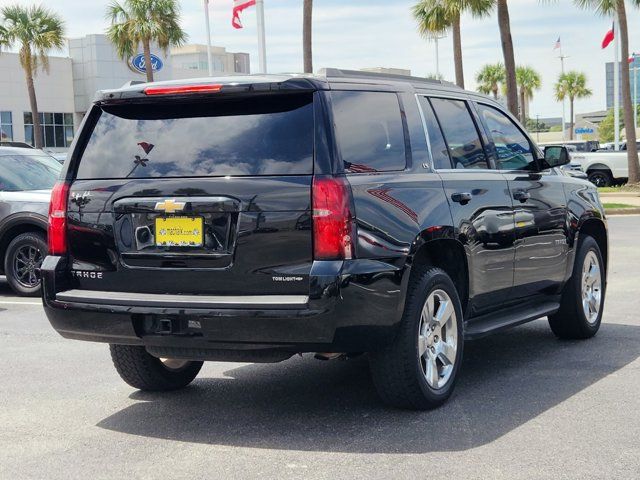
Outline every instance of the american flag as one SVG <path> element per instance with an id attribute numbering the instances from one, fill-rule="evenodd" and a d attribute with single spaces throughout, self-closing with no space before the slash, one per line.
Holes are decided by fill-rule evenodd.
<path id="1" fill-rule="evenodd" d="M 240 19 L 240 13 L 247 8 L 256 5 L 256 0 L 234 0 L 233 9 L 232 24 L 234 28 L 238 29 L 242 29 L 243 27 L 242 23 Z"/>
<path id="2" fill-rule="evenodd" d="M 559 36 L 557 40 L 555 43 L 553 50 L 560 49 L 561 47 L 561 39 Z"/>

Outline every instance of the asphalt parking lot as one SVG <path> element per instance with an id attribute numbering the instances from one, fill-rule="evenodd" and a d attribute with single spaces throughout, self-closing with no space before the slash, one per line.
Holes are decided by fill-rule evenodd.
<path id="1" fill-rule="evenodd" d="M 309 356 L 274 365 L 208 363 L 190 389 L 169 394 L 146 394 L 133 390 L 122 382 L 112 367 L 106 345 L 62 340 L 50 327 L 37 300 L 13 297 L 5 283 L 0 283 L 0 479 L 45 478 L 162 478 L 317 478 L 321 479 L 360 478 L 505 478 L 640 478 L 640 216 L 610 217 L 611 264 L 604 326 L 596 338 L 582 342 L 560 342 L 553 336 L 544 319 L 483 340 L 467 343 L 462 374 L 456 391 L 447 405 L 433 412 L 406 412 L 381 407 L 368 376 L 367 360 L 319 362 Z"/>

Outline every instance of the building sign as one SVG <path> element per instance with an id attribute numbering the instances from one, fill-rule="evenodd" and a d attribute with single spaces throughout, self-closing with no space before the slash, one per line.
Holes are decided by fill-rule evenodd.
<path id="1" fill-rule="evenodd" d="M 146 74 L 146 67 L 144 55 L 143 53 L 139 53 L 128 60 L 128 66 L 135 72 L 143 74 Z M 161 71 L 164 65 L 162 59 L 154 54 L 151 54 L 152 71 L 155 72 Z"/>
<path id="2" fill-rule="evenodd" d="M 575 131 L 576 134 L 592 134 L 594 133 L 594 129 L 592 128 L 588 128 L 582 127 L 580 128 L 576 128 Z"/>

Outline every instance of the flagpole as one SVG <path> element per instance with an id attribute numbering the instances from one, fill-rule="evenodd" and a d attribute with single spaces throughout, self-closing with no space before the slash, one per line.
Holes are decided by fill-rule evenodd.
<path id="1" fill-rule="evenodd" d="M 620 71 L 618 47 L 619 43 L 618 39 L 619 35 L 618 14 L 616 8 L 614 20 L 614 88 L 614 150 L 618 152 L 620 143 L 619 104 L 619 84 L 620 80 L 619 77 Z"/>
<path id="2" fill-rule="evenodd" d="M 265 74 L 267 72 L 266 55 L 265 25 L 264 16 L 264 0 L 256 0 L 257 16 L 258 43 L 259 55 L 259 73 Z"/>

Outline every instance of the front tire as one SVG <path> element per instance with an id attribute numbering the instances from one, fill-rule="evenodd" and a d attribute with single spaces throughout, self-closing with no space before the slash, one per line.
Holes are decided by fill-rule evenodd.
<path id="1" fill-rule="evenodd" d="M 420 410 L 431 409 L 442 405 L 452 393 L 462 359 L 463 343 L 462 323 L 463 319 L 458 293 L 449 276 L 439 268 L 417 265 L 412 275 L 400 327 L 394 342 L 382 351 L 370 353 L 370 364 L 373 382 L 383 402 L 394 407 Z"/>
<path id="2" fill-rule="evenodd" d="M 41 291 L 41 282 L 36 273 L 47 254 L 48 248 L 44 235 L 38 232 L 28 232 L 17 235 L 10 243 L 7 248 L 4 263 L 4 269 L 8 284 L 16 294 L 23 296 L 39 296 Z"/>
<path id="3" fill-rule="evenodd" d="M 113 363 L 120 377 L 129 385 L 142 391 L 168 391 L 184 388 L 194 380 L 203 365 L 203 361 L 184 361 L 173 359 L 160 359 L 151 355 L 141 346 L 118 345 L 110 344 L 110 350 Z"/>
<path id="4" fill-rule="evenodd" d="M 555 335 L 563 339 L 584 339 L 592 337 L 598 332 L 601 324 L 605 295 L 605 287 L 604 264 L 600 249 L 596 241 L 591 236 L 585 236 L 580 243 L 576 257 L 571 278 L 566 285 L 562 296 L 560 309 L 556 314 L 549 316 L 549 324 Z"/>

